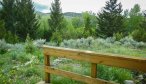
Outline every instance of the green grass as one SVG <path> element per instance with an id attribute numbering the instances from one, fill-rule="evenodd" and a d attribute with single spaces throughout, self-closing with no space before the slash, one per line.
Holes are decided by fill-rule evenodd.
<path id="1" fill-rule="evenodd" d="M 35 84 L 40 81 L 44 80 L 44 69 L 43 71 L 44 59 L 43 54 L 41 49 L 34 49 L 36 50 L 32 53 L 26 53 L 22 48 L 22 52 L 21 50 L 15 50 L 9 51 L 4 54 L 0 54 L 0 84 L 10 84 L 8 83 L 15 84 Z M 114 67 L 110 67 L 102 65 L 98 65 L 98 74 L 97 74 L 99 78 L 111 81 L 118 82 L 122 84 L 124 80 L 131 79 L 133 78 L 130 70 L 123 69 Z M 115 46 L 104 48 L 101 46 L 95 46 L 95 48 L 81 48 L 79 49 L 86 50 L 91 50 L 100 53 L 110 53 L 124 55 L 140 57 L 146 57 L 146 49 L 134 49 L 126 47 L 120 46 Z M 73 72 L 80 74 L 89 76 L 91 71 L 90 70 L 91 65 L 90 63 L 74 60 L 69 59 L 65 59 L 55 65 L 56 68 L 65 70 Z M 53 84 L 84 84 L 84 83 L 60 76 L 55 75 L 51 75 L 51 80 Z M 33 61 L 32 63 L 27 65 L 28 66 L 20 66 L 23 65 L 33 59 Z M 53 57 L 51 57 L 51 63 L 54 63 L 54 60 L 59 58 Z M 13 66 L 18 66 L 20 67 L 15 67 Z"/>

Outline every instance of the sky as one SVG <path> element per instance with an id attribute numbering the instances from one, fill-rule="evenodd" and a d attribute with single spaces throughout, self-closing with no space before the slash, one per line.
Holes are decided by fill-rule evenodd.
<path id="1" fill-rule="evenodd" d="M 95 13 L 99 12 L 100 10 L 101 12 L 101 8 L 105 6 L 105 2 L 109 0 L 60 0 L 61 2 L 62 13 L 63 12 L 75 12 L 79 13 L 87 11 L 91 11 Z M 39 11 L 46 13 L 50 12 L 51 2 L 52 4 L 53 0 L 33 0 L 36 10 Z M 135 4 L 139 4 L 141 8 L 141 10 L 146 10 L 146 0 L 118 0 L 118 2 L 121 2 L 123 6 L 124 11 L 126 9 L 131 9 L 134 5 Z"/>

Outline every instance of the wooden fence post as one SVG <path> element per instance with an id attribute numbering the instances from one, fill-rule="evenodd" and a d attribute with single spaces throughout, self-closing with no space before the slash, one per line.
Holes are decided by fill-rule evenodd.
<path id="1" fill-rule="evenodd" d="M 97 78 L 97 64 L 95 63 L 91 63 L 91 77 L 93 78 Z"/>
<path id="2" fill-rule="evenodd" d="M 50 66 L 50 56 L 45 54 L 44 53 L 44 57 L 45 61 L 44 59 L 45 64 L 45 68 L 46 70 L 46 66 Z M 50 83 L 50 73 L 45 72 L 45 83 Z"/>

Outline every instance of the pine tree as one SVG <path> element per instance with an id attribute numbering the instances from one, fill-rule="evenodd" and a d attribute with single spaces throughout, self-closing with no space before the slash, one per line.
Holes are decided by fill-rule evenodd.
<path id="1" fill-rule="evenodd" d="M 15 2 L 14 4 L 15 0 L 1 0 L 0 3 L 2 7 L 0 11 L 0 17 L 3 21 L 4 20 L 6 30 L 9 31 L 10 31 L 14 34 L 16 34 L 16 30 L 14 24 L 15 26 L 16 21 L 15 20 L 15 13 L 16 11 L 15 6 Z"/>
<path id="2" fill-rule="evenodd" d="M 0 39 L 4 39 L 6 34 L 6 30 L 4 26 L 4 21 L 0 20 Z"/>
<path id="3" fill-rule="evenodd" d="M 32 0 L 4 0 L 0 1 L 0 2 L 2 6 L 2 8 L 0 12 L 0 18 L 4 20 L 6 30 L 10 32 L 13 36 L 17 36 L 19 37 L 21 41 L 25 41 L 25 39 L 28 33 L 29 35 L 30 33 L 30 37 L 34 39 L 36 38 L 37 34 L 36 35 L 39 26 L 38 21 L 37 21 L 35 12 Z"/>
<path id="4" fill-rule="evenodd" d="M 54 3 L 51 4 L 51 8 L 50 11 L 51 9 L 50 19 L 48 20 L 50 28 L 49 31 L 49 36 L 52 37 L 53 37 L 53 39 L 57 38 L 59 37 L 55 37 L 58 35 L 59 31 L 61 33 L 60 31 L 62 30 L 64 26 L 63 22 L 64 18 L 61 7 L 60 6 L 60 1 L 58 0 L 54 0 Z M 56 35 L 52 33 L 57 32 L 58 32 L 58 33 L 56 33 L 57 35 Z M 60 38 L 61 40 L 61 37 L 59 36 Z"/>
<path id="5" fill-rule="evenodd" d="M 25 39 L 27 35 L 28 34 L 29 34 L 31 38 L 35 39 L 37 35 L 37 31 L 39 27 L 39 24 L 37 19 L 36 18 L 35 10 L 33 4 L 32 0 L 16 0 L 16 2 L 17 6 L 16 4 L 17 11 L 16 18 L 17 22 L 15 26 L 17 30 L 17 35 L 22 39 L 20 40 L 25 41 Z"/>
<path id="6" fill-rule="evenodd" d="M 106 2 L 106 6 L 102 9 L 102 12 L 98 13 L 98 18 L 97 16 L 98 22 L 98 24 L 99 28 L 97 28 L 97 32 L 98 36 L 105 37 L 112 37 L 114 33 L 122 32 L 123 30 L 123 16 L 121 14 L 122 10 L 122 6 L 121 3 L 118 3 L 117 5 L 117 0 L 110 0 Z"/>

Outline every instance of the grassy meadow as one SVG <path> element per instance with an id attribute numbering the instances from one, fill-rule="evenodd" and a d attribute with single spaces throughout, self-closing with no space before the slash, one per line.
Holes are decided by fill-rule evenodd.
<path id="1" fill-rule="evenodd" d="M 13 44 L 9 44 L 4 41 L 5 40 L 0 40 L 1 47 L 0 52 L 1 50 L 0 59 L 1 57 L 0 64 L 1 65 L 0 72 L 0 84 L 35 84 L 40 81 L 44 81 L 44 73 L 43 69 L 44 63 L 44 59 L 42 51 L 42 49 L 38 47 L 44 44 L 47 45 L 52 46 L 56 46 L 56 44 L 55 43 L 45 42 L 45 40 L 41 39 L 33 41 L 28 41 L 24 43 Z M 119 41 L 115 41 L 114 38 L 100 39 L 102 38 L 94 38 L 90 37 L 88 38 L 74 39 L 68 40 L 64 40 L 60 45 L 60 47 L 70 48 L 77 49 L 86 50 L 90 50 L 99 53 L 107 53 L 114 54 L 131 56 L 140 57 L 146 57 L 146 44 L 141 42 L 137 42 L 133 40 L 129 37 L 124 38 Z M 134 79 L 133 72 L 133 71 L 128 70 L 114 67 L 110 67 L 102 65 L 98 65 L 98 76 L 99 78 L 124 84 L 124 80 L 130 80 Z M 74 72 L 85 75 L 90 75 L 90 63 L 73 60 L 64 58 L 60 58 L 52 57 L 51 60 L 51 64 L 53 67 L 65 70 Z M 54 75 L 51 75 L 51 81 L 55 84 L 85 84 L 80 82 L 72 80 L 68 78 L 63 77 Z"/>

